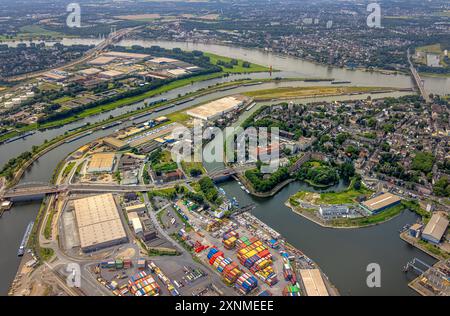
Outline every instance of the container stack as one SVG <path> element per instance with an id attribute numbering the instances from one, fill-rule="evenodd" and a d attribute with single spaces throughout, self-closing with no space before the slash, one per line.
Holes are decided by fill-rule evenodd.
<path id="1" fill-rule="evenodd" d="M 225 248 L 228 249 L 233 249 L 236 245 L 236 241 L 238 240 L 239 236 L 239 234 L 238 233 L 234 231 L 230 231 L 230 232 L 224 234 L 223 236 L 223 240 L 222 242 Z"/>
<path id="2" fill-rule="evenodd" d="M 217 268 L 217 271 L 222 274 L 226 266 L 227 266 L 232 263 L 232 260 L 229 258 L 224 258 L 219 264 Z"/>
<path id="3" fill-rule="evenodd" d="M 116 268 L 116 264 L 115 261 L 104 261 L 103 263 L 102 261 L 100 265 L 102 269 L 114 269 Z"/>
<path id="4" fill-rule="evenodd" d="M 115 262 L 115 268 L 118 269 L 123 269 L 124 267 L 124 261 L 121 259 L 116 259 Z"/>
<path id="5" fill-rule="evenodd" d="M 223 257 L 224 253 L 222 251 L 218 251 L 214 252 L 210 257 L 208 253 L 209 264 L 212 265 L 213 265 L 217 258 L 218 260 L 218 257 Z"/>
<path id="6" fill-rule="evenodd" d="M 271 259 L 271 255 L 267 248 L 261 241 L 257 239 L 252 241 L 253 238 L 247 241 L 252 244 L 248 245 L 245 242 L 241 244 L 241 248 L 238 252 L 237 256 L 241 264 L 250 269 L 255 263 L 264 258 L 268 260 Z"/>
<path id="7" fill-rule="evenodd" d="M 284 263 L 283 268 L 283 274 L 286 281 L 290 281 L 293 285 L 296 284 L 297 280 L 296 281 L 296 276 L 290 264 L 290 263 L 286 262 L 288 263 Z"/>
<path id="8" fill-rule="evenodd" d="M 272 286 L 278 283 L 278 279 L 272 267 L 273 266 L 267 266 L 267 267 L 261 270 L 254 273 L 255 275 L 265 283 L 270 286 Z"/>
<path id="9" fill-rule="evenodd" d="M 232 262 L 224 268 L 222 275 L 224 283 L 230 286 L 231 285 L 235 283 L 237 279 L 242 273 L 242 271 L 238 268 L 238 264 L 234 262 Z"/>
<path id="10" fill-rule="evenodd" d="M 124 259 L 123 262 L 124 268 L 127 269 L 131 268 L 132 264 L 132 263 L 131 259 Z"/>
<path id="11" fill-rule="evenodd" d="M 283 296 L 300 296 L 300 294 L 299 287 L 295 285 L 289 285 L 285 287 L 283 291 Z"/>
<path id="12" fill-rule="evenodd" d="M 160 287 L 151 275 L 148 275 L 145 271 L 141 271 L 132 276 L 128 282 L 130 291 L 133 295 L 138 296 L 158 296 L 160 292 Z"/>
<path id="13" fill-rule="evenodd" d="M 140 258 L 139 260 L 138 258 L 137 265 L 138 270 L 144 270 L 146 266 L 146 260 L 144 258 Z"/>
<path id="14" fill-rule="evenodd" d="M 241 293 L 245 295 L 247 294 L 257 287 L 258 283 L 256 278 L 248 273 L 243 273 L 237 280 L 235 286 Z"/>

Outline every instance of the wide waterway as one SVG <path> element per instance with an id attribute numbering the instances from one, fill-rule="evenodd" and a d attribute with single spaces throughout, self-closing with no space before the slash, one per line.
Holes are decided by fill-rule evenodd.
<path id="1" fill-rule="evenodd" d="M 414 222 L 417 217 L 410 212 L 406 212 L 389 222 L 381 225 L 368 228 L 352 230 L 339 230 L 322 228 L 291 212 L 284 204 L 288 197 L 303 186 L 298 183 L 292 183 L 271 199 L 256 199 L 245 194 L 236 183 L 230 182 L 223 185 L 224 189 L 232 196 L 236 196 L 242 205 L 252 201 L 256 204 L 254 214 L 285 236 L 289 241 L 315 260 L 343 294 L 362 295 L 409 295 L 415 293 L 407 287 L 407 279 L 401 270 L 405 263 L 416 256 L 430 263 L 435 262 L 432 258 L 401 241 L 397 232 L 404 224 Z M 289 57 L 283 57 L 259 51 L 218 45 L 145 41 L 124 41 L 120 44 L 129 46 L 135 44 L 145 46 L 158 45 L 166 48 L 179 47 L 183 49 L 197 49 L 235 58 L 240 58 L 264 65 L 270 65 L 282 71 L 275 76 L 292 77 L 329 77 L 338 80 L 350 80 L 354 85 L 410 88 L 413 84 L 410 77 L 402 75 L 387 75 L 376 73 L 331 68 Z M 28 222 L 35 219 L 40 203 L 32 204 L 16 205 L 0 219 L 0 274 L 0 295 L 5 295 L 16 272 L 20 260 L 16 255 L 23 234 Z M 21 182 L 38 181 L 49 181 L 57 164 L 75 149 L 97 138 L 108 134 L 122 126 L 117 126 L 111 129 L 98 131 L 88 136 L 70 143 L 64 144 L 41 157 L 26 173 Z M 86 123 L 100 121 L 112 115 L 117 115 L 142 106 L 143 101 L 134 105 L 118 109 L 70 124 L 64 127 L 40 132 L 26 139 L 0 146 L 0 166 L 10 158 L 68 130 Z M 202 82 L 181 88 L 160 96 L 148 99 L 170 98 L 208 86 L 212 84 L 238 78 L 269 78 L 267 73 L 241 75 Z M 380 263 L 382 271 L 382 287 L 378 289 L 369 289 L 365 284 L 366 274 L 365 269 L 370 262 Z M 173 111 L 228 94 L 276 86 L 273 82 L 256 87 L 245 87 L 211 94 L 167 111 Z M 436 78 L 425 78 L 428 91 L 443 94 L 450 93 L 450 79 Z M 63 44 L 95 43 L 95 41 L 75 39 L 63 40 Z M 300 83 L 304 85 L 316 85 L 329 83 Z M 153 114 L 147 117 L 163 115 L 166 111 Z M 282 83 L 290 86 L 294 83 Z"/>

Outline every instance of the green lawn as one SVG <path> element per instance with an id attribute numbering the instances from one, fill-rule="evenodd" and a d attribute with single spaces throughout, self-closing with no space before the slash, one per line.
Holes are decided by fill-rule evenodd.
<path id="1" fill-rule="evenodd" d="M 356 199 L 357 198 L 362 195 L 368 196 L 373 192 L 365 188 L 362 188 L 358 190 L 352 188 L 341 192 L 333 192 L 321 193 L 319 202 L 321 203 L 328 204 L 348 204 L 355 203 Z"/>
<path id="2" fill-rule="evenodd" d="M 66 96 L 53 100 L 53 104 L 54 103 L 60 104 L 74 99 L 74 98 L 69 96 Z"/>
<path id="3" fill-rule="evenodd" d="M 191 170 L 195 168 L 196 169 L 201 171 L 201 175 L 205 173 L 205 170 L 201 162 L 192 162 L 194 161 L 188 162 L 183 161 L 182 160 L 181 165 L 184 171 L 187 175 L 190 175 Z"/>
<path id="4" fill-rule="evenodd" d="M 60 33 L 49 30 L 37 25 L 27 25 L 20 28 L 21 33 L 17 36 L 20 38 L 32 36 L 33 37 L 45 36 L 56 37 L 62 37 L 62 34 Z"/>
<path id="5" fill-rule="evenodd" d="M 338 227 L 362 227 L 375 224 L 384 222 L 400 214 L 400 213 L 407 208 L 403 204 L 399 204 L 374 215 L 359 218 L 347 219 L 347 218 L 332 220 L 331 225 Z"/>
<path id="6" fill-rule="evenodd" d="M 254 64 L 250 63 L 250 67 L 247 68 L 242 66 L 244 61 L 239 59 L 236 59 L 238 63 L 238 64 L 233 67 L 234 68 L 229 68 L 221 66 L 223 72 L 228 73 L 246 73 L 263 72 L 267 72 L 270 70 L 269 67 L 261 66 L 263 65 Z M 218 61 L 221 61 L 226 63 L 230 63 L 233 59 L 234 58 L 225 57 L 210 53 L 204 53 L 204 55 L 209 57 L 211 63 L 216 65 Z"/>

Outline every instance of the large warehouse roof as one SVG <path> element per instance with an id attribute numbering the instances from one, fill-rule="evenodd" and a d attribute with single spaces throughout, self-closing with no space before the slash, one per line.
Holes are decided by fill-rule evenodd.
<path id="1" fill-rule="evenodd" d="M 384 193 L 372 199 L 366 201 L 362 203 L 363 205 L 369 209 L 369 210 L 374 211 L 378 210 L 395 203 L 400 202 L 401 198 L 397 196 L 390 193 Z"/>
<path id="2" fill-rule="evenodd" d="M 108 152 L 106 153 L 98 153 L 93 155 L 89 164 L 88 172 L 92 172 L 102 170 L 107 171 L 112 169 L 114 165 L 115 153 Z"/>
<path id="3" fill-rule="evenodd" d="M 300 269 L 300 273 L 306 292 L 308 296 L 329 296 L 329 294 L 324 283 L 320 270 L 316 269 Z"/>
<path id="4" fill-rule="evenodd" d="M 438 213 L 433 214 L 433 215 L 428 223 L 425 228 L 422 234 L 428 236 L 430 236 L 436 240 L 439 241 L 442 237 L 446 230 L 449 223 L 445 216 L 443 216 Z"/>
<path id="5" fill-rule="evenodd" d="M 242 98 L 230 96 L 217 100 L 208 103 L 197 107 L 187 111 L 187 114 L 193 117 L 198 118 L 203 120 L 207 120 L 217 118 L 225 113 L 234 109 L 243 104 Z"/>
<path id="6" fill-rule="evenodd" d="M 113 195 L 110 193 L 74 200 L 75 214 L 80 237 L 81 248 L 84 249 L 126 238 L 126 234 L 121 221 L 119 213 Z"/>

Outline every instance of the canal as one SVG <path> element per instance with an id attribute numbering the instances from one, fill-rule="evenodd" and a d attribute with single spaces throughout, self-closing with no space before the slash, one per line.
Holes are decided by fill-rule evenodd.
<path id="1" fill-rule="evenodd" d="M 244 193 L 235 182 L 229 182 L 222 185 L 230 196 L 236 196 L 243 206 L 250 201 L 256 204 L 254 214 L 280 232 L 290 242 L 316 261 L 343 294 L 358 295 L 411 295 L 415 293 L 407 287 L 407 279 L 401 270 L 403 265 L 413 257 L 418 257 L 429 263 L 435 262 L 432 258 L 401 241 L 397 232 L 404 225 L 415 221 L 416 217 L 412 212 L 406 212 L 385 224 L 368 228 L 352 230 L 325 229 L 310 222 L 290 211 L 284 204 L 290 195 L 303 188 L 301 183 L 291 183 L 271 199 L 255 199 Z M 285 77 L 329 77 L 338 80 L 350 80 L 354 85 L 369 86 L 383 86 L 403 88 L 410 88 L 413 84 L 409 76 L 399 75 L 387 75 L 356 70 L 335 69 L 290 57 L 281 57 L 270 53 L 228 46 L 152 41 L 124 41 L 120 44 L 128 46 L 135 44 L 145 46 L 157 45 L 167 48 L 197 49 L 235 58 L 245 59 L 263 65 L 271 65 L 282 72 L 277 75 Z M 28 223 L 36 217 L 40 203 L 16 205 L 0 219 L 0 284 L 0 295 L 6 295 L 19 263 L 17 252 L 22 236 Z M 27 139 L 0 146 L 0 166 L 9 159 L 68 130 L 86 123 L 100 121 L 112 115 L 117 115 L 141 106 L 143 101 L 134 105 L 118 109 L 76 122 L 60 128 L 38 132 Z M 40 181 L 49 181 L 57 164 L 75 149 L 97 138 L 111 133 L 112 129 L 96 132 L 86 137 L 61 146 L 42 156 L 25 174 L 21 182 Z M 154 98 L 147 99 L 152 101 L 162 97 L 171 98 L 220 82 L 240 78 L 269 78 L 267 73 L 232 76 L 193 84 Z M 378 289 L 369 289 L 365 284 L 366 274 L 365 269 L 370 262 L 380 263 L 382 271 L 382 287 Z M 208 95 L 176 108 L 176 110 L 228 94 L 277 86 L 273 83 L 255 87 L 244 87 Z M 428 91 L 441 94 L 450 92 L 450 78 L 425 78 Z M 74 44 L 87 43 L 91 40 L 71 39 L 64 39 L 63 44 Z M 159 112 L 159 116 L 168 112 Z"/>

